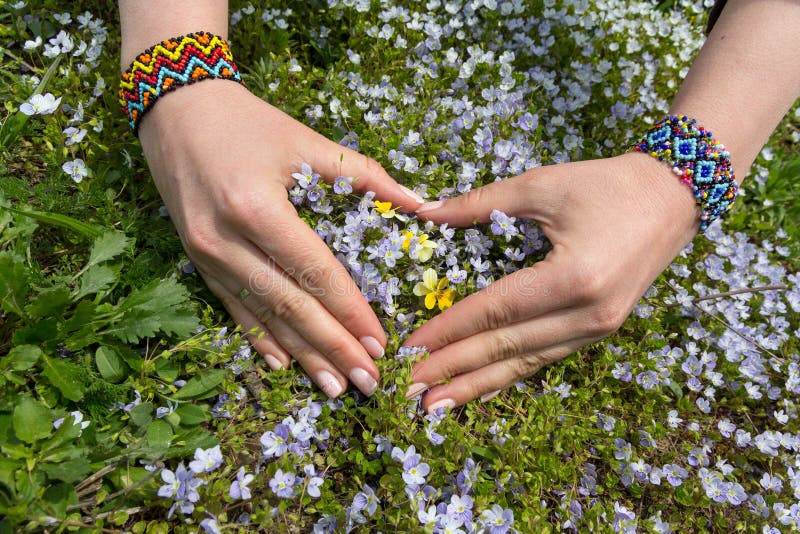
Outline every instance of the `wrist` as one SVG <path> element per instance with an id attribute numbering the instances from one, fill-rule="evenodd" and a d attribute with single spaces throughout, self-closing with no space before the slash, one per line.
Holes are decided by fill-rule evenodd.
<path id="1" fill-rule="evenodd" d="M 669 234 L 671 242 L 675 242 L 678 250 L 693 240 L 698 232 L 700 222 L 699 218 L 700 212 L 690 188 L 679 179 L 668 165 L 647 154 L 635 152 L 630 152 L 617 157 L 626 162 L 631 170 L 631 174 L 640 186 L 643 196 L 651 201 L 652 216 L 661 221 L 665 234 Z"/>

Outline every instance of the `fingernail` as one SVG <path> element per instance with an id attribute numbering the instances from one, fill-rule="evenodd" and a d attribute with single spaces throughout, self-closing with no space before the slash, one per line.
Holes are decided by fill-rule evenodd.
<path id="1" fill-rule="evenodd" d="M 501 391 L 502 390 L 496 390 L 485 394 L 480 397 L 481 402 L 486 402 L 492 399 L 498 395 Z"/>
<path id="2" fill-rule="evenodd" d="M 441 408 L 453 408 L 455 405 L 455 400 L 447 398 L 436 402 L 430 405 L 428 409 L 428 414 L 435 412 L 436 409 Z"/>
<path id="3" fill-rule="evenodd" d="M 367 371 L 361 368 L 354 368 L 348 376 L 355 386 L 366 395 L 371 396 L 377 388 L 377 382 Z"/>
<path id="4" fill-rule="evenodd" d="M 371 336 L 365 336 L 358 339 L 362 345 L 373 358 L 381 358 L 384 354 L 384 350 L 383 346 L 379 343 L 377 339 Z"/>
<path id="5" fill-rule="evenodd" d="M 333 374 L 325 370 L 320 370 L 315 375 L 315 382 L 329 398 L 334 398 L 341 394 L 343 390 L 342 386 Z"/>
<path id="6" fill-rule="evenodd" d="M 401 190 L 408 196 L 413 199 L 417 202 L 419 203 L 423 203 L 425 202 L 423 198 L 418 194 L 412 190 L 402 185 L 400 185 Z"/>
<path id="7" fill-rule="evenodd" d="M 266 362 L 270 368 L 274 371 L 276 371 L 283 368 L 283 366 L 279 360 L 270 354 L 265 354 L 263 357 Z"/>
<path id="8" fill-rule="evenodd" d="M 437 200 L 438 201 L 428 202 L 424 203 L 421 207 L 417 209 L 415 213 L 423 213 L 437 209 L 443 205 L 443 201 Z"/>
<path id="9" fill-rule="evenodd" d="M 420 394 L 427 389 L 428 389 L 428 385 L 424 383 L 412 383 L 409 387 L 406 396 L 408 400 Z"/>

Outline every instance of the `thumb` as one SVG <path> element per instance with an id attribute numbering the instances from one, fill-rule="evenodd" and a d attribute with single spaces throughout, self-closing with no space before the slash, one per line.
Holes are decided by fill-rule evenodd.
<path id="1" fill-rule="evenodd" d="M 314 153 L 309 163 L 327 182 L 332 183 L 339 177 L 352 178 L 351 185 L 354 191 L 362 195 L 369 191 L 373 191 L 377 200 L 388 201 L 403 211 L 412 212 L 425 202 L 421 196 L 395 181 L 376 160 L 328 140 L 323 149 Z"/>
<path id="2" fill-rule="evenodd" d="M 471 190 L 460 196 L 448 199 L 425 203 L 415 212 L 420 218 L 433 221 L 438 224 L 447 223 L 453 226 L 469 226 L 479 222 L 487 222 L 493 210 L 498 210 L 510 216 L 529 218 L 536 218 L 537 213 L 535 208 L 538 192 L 538 180 L 533 178 L 532 173 L 528 172 L 522 175 L 493 183 Z"/>

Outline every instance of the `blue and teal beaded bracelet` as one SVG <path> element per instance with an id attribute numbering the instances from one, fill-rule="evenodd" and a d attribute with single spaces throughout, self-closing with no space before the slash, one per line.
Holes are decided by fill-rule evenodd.
<path id="1" fill-rule="evenodd" d="M 691 187 L 697 204 L 700 208 L 700 231 L 705 231 L 711 223 L 730 209 L 738 194 L 738 187 L 731 164 L 729 151 L 713 137 L 712 133 L 698 124 L 696 120 L 683 116 L 667 116 L 652 127 L 642 138 L 631 145 L 629 150 L 646 153 L 670 165 L 683 182 Z"/>

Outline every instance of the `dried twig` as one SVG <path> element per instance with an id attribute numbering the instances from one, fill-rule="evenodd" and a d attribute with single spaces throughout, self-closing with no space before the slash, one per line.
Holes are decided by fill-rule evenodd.
<path id="1" fill-rule="evenodd" d="M 739 289 L 709 295 L 692 298 L 692 303 L 697 302 L 721 298 L 741 294 L 761 292 L 776 290 L 788 290 L 789 286 L 785 284 L 775 284 L 777 285 L 758 286 L 758 287 Z M 678 302 L 672 302 L 674 303 L 662 304 L 657 305 L 663 308 L 671 308 L 684 305 Z"/>

